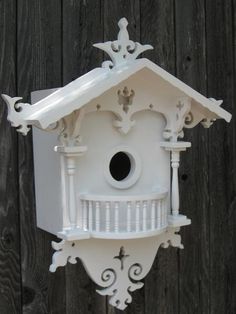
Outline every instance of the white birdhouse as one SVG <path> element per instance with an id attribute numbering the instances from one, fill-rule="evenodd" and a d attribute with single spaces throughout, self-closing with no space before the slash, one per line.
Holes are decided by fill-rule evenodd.
<path id="1" fill-rule="evenodd" d="M 190 147 L 191 143 L 178 140 L 183 137 L 183 128 L 192 128 L 199 123 L 208 128 L 216 119 L 221 118 L 229 122 L 232 116 L 220 106 L 222 101 L 206 98 L 146 58 L 137 59 L 138 55 L 153 47 L 149 45 L 142 45 L 129 39 L 127 19 L 123 18 L 117 23 L 120 29 L 117 40 L 93 45 L 108 54 L 112 61 L 105 61 L 102 66 L 91 71 L 58 90 L 39 91 L 32 93 L 33 105 L 20 102 L 22 98 L 3 95 L 8 107 L 8 119 L 17 131 L 27 135 L 30 125 L 34 126 L 33 134 L 37 220 L 38 227 L 58 236 L 62 242 L 52 244 L 55 251 L 50 269 L 53 273 L 59 266 L 64 266 L 67 262 L 76 263 L 76 257 L 80 258 L 91 278 L 100 286 L 99 294 L 110 296 L 110 304 L 122 310 L 132 301 L 131 292 L 143 286 L 142 280 L 150 269 L 159 247 L 173 246 L 183 248 L 179 233 L 180 227 L 190 224 L 190 220 L 179 209 L 178 169 L 181 152 Z"/>

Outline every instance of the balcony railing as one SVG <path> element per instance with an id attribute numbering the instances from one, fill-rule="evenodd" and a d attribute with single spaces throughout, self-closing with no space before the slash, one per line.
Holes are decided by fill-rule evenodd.
<path id="1" fill-rule="evenodd" d="M 122 234 L 136 234 L 160 230 L 167 227 L 167 221 L 168 211 L 166 201 L 168 192 L 164 192 L 160 193 L 152 193 L 144 195 L 114 196 L 90 195 L 81 195 L 80 198 L 82 206 L 81 217 L 83 231 L 88 231 L 94 235 L 98 234 L 106 236 L 113 234 L 117 234 L 117 237 Z"/>

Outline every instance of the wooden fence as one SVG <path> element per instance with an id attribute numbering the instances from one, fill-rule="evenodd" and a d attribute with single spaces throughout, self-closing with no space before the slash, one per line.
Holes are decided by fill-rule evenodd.
<path id="1" fill-rule="evenodd" d="M 185 132 L 185 139 L 192 142 L 192 148 L 183 154 L 180 172 L 181 208 L 192 221 L 192 225 L 183 228 L 181 232 L 185 249 L 180 251 L 174 248 L 160 249 L 151 271 L 145 280 L 144 288 L 134 293 L 134 301 L 124 313 L 147 314 L 210 313 L 215 314 L 236 313 L 236 134 L 235 130 L 236 102 L 236 0 L 65 0 L 0 0 L 0 91 L 13 96 L 22 96 L 27 101 L 31 91 L 62 86 L 100 64 L 104 55 L 91 45 L 95 43 L 116 38 L 118 20 L 123 16 L 128 19 L 131 39 L 152 44 L 155 49 L 144 55 L 203 94 L 224 100 L 223 107 L 233 114 L 233 121 L 228 125 L 223 121 L 217 121 L 208 131 L 200 126 Z M 56 238 L 36 228 L 33 174 L 32 145 L 30 136 L 24 137 L 16 133 L 6 120 L 6 108 L 1 100 L 0 111 L 0 314 L 28 313 L 37 314 L 45 313 L 62 314 L 111 314 L 120 312 L 109 306 L 106 299 L 96 294 L 95 287 L 86 274 L 80 262 L 60 269 L 54 274 L 48 272 L 52 254 L 51 241 Z"/>

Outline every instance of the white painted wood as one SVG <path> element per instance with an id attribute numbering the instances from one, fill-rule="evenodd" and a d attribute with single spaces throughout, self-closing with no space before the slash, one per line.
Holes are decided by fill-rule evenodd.
<path id="1" fill-rule="evenodd" d="M 168 193 L 161 191 L 142 195 L 118 196 L 120 197 L 110 195 L 106 196 L 102 195 L 81 195 L 80 198 L 82 202 L 86 202 L 88 204 L 84 207 L 88 212 L 85 217 L 89 216 L 90 222 L 90 227 L 88 231 L 96 237 L 101 237 L 97 232 L 102 232 L 104 237 L 108 238 L 113 238 L 112 232 L 117 233 L 117 232 L 125 234 L 130 232 L 134 238 L 137 237 L 138 232 L 147 232 L 158 229 L 151 226 L 155 226 L 155 221 L 150 224 L 150 218 L 154 210 L 152 204 L 153 201 L 159 204 L 162 217 L 161 221 L 163 222 L 168 213 L 167 208 L 161 207 L 161 203 L 166 201 Z M 103 209 L 104 207 L 105 214 L 104 218 L 105 222 L 105 226 L 101 214 Z M 158 228 L 166 227 L 166 223 L 162 223 Z M 130 205 L 134 202 L 134 208 Z M 130 234 L 126 236 L 130 238 Z M 95 226 L 95 229 L 92 227 Z"/>
<path id="2" fill-rule="evenodd" d="M 183 216 L 179 214 L 179 205 L 180 207 L 179 193 L 178 171 L 179 166 L 180 154 L 181 151 L 185 151 L 186 149 L 187 148 L 191 146 L 191 143 L 187 142 L 161 142 L 160 145 L 162 147 L 166 150 L 171 152 L 171 160 L 172 174 L 171 195 L 171 199 L 172 219 L 179 220 L 180 224 L 183 219 Z M 187 219 L 186 216 L 185 219 Z"/>
<path id="3" fill-rule="evenodd" d="M 192 223 L 187 217 L 179 213 L 180 207 L 178 173 L 181 152 L 192 145 L 187 142 L 178 142 L 184 135 L 183 128 L 191 128 L 199 123 L 208 128 L 216 119 L 222 118 L 229 122 L 232 115 L 220 107 L 222 102 L 212 98 L 208 99 L 191 88 L 147 59 L 136 59 L 145 50 L 152 49 L 151 45 L 142 45 L 129 39 L 127 19 L 123 18 L 117 23 L 120 29 L 117 40 L 93 45 L 110 55 L 111 61 L 105 61 L 101 67 L 93 70 L 60 89 L 49 91 L 35 92 L 32 98 L 33 106 L 21 102 L 21 98 L 2 95 L 8 107 L 8 120 L 20 132 L 26 136 L 32 125 L 47 131 L 43 136 L 39 130 L 34 131 L 34 154 L 37 215 L 37 225 L 43 229 L 58 235 L 64 241 L 52 244 L 56 250 L 50 270 L 55 271 L 58 266 L 64 266 L 67 262 L 76 263 L 76 256 L 81 259 L 92 279 L 103 288 L 98 293 L 111 296 L 109 303 L 122 311 L 132 299 L 130 293 L 143 285 L 139 280 L 145 277 L 151 266 L 159 245 L 166 247 L 170 244 L 182 248 L 179 235 L 175 234 L 180 227 Z M 126 154 L 130 163 L 126 178 L 117 181 L 111 170 L 111 159 L 119 152 Z M 53 146 L 58 154 L 53 153 Z M 170 183 L 170 168 L 172 177 Z"/>
<path id="4" fill-rule="evenodd" d="M 88 202 L 89 214 L 89 230 L 92 230 L 93 228 L 93 215 L 92 217 L 93 212 L 93 208 L 92 201 L 90 201 Z"/>
<path id="5" fill-rule="evenodd" d="M 139 199 L 136 203 L 136 210 L 135 208 L 136 214 L 136 232 L 137 234 L 140 230 L 140 202 Z"/>
<path id="6" fill-rule="evenodd" d="M 107 68 L 121 66 L 119 65 L 124 65 L 133 61 L 138 57 L 138 55 L 147 50 L 153 49 L 152 45 L 142 45 L 136 42 L 136 43 L 129 39 L 129 35 L 127 29 L 128 22 L 126 18 L 122 18 L 118 23 L 120 30 L 118 34 L 118 39 L 112 42 L 110 41 L 103 43 L 94 44 L 93 46 L 100 49 L 104 51 L 108 54 L 112 61 L 106 61 L 103 63 L 103 67 Z"/>
<path id="7" fill-rule="evenodd" d="M 160 229 L 161 227 L 161 202 L 158 202 L 157 205 L 157 229 Z"/>
<path id="8" fill-rule="evenodd" d="M 100 202 L 96 201 L 95 204 L 95 214 L 96 212 L 95 221 L 95 228 L 96 232 L 99 232 L 100 230 Z"/>
<path id="9" fill-rule="evenodd" d="M 86 267 L 87 272 L 93 280 L 101 288 L 96 291 L 100 294 L 109 296 L 109 303 L 123 311 L 132 300 L 131 292 L 141 288 L 143 284 L 141 281 L 148 273 L 151 267 L 159 247 L 161 246 L 166 248 L 170 245 L 176 247 L 183 248 L 180 235 L 174 233 L 180 229 L 173 228 L 169 228 L 166 232 L 154 237 L 132 240 L 121 241 L 121 240 L 107 240 L 105 246 L 103 240 L 94 239 L 79 241 L 62 241 L 58 243 L 53 242 L 53 247 L 56 251 L 53 256 L 53 260 L 49 271 L 54 272 L 59 266 L 65 266 L 68 262 L 74 264 L 78 261 L 76 259 L 78 256 Z"/>
<path id="10" fill-rule="evenodd" d="M 173 151 L 172 154 L 171 158 L 172 176 L 172 214 L 173 216 L 177 216 L 179 213 L 179 186 L 178 177 L 179 159 L 179 152 Z"/>
<path id="11" fill-rule="evenodd" d="M 131 230 L 131 203 L 129 200 L 127 203 L 127 232 L 130 232 Z"/>
<path id="12" fill-rule="evenodd" d="M 151 230 L 154 230 L 155 228 L 156 214 L 155 210 L 156 212 L 156 202 L 157 201 L 153 200 L 151 202 Z"/>
<path id="13" fill-rule="evenodd" d="M 114 225 L 115 233 L 119 232 L 119 203 L 118 201 L 114 201 L 115 207 L 114 205 L 115 211 L 115 220 Z"/>
<path id="14" fill-rule="evenodd" d="M 144 233 L 147 229 L 147 201 L 145 201 L 147 200 L 143 201 L 142 206 L 143 206 L 142 210 L 143 208 L 143 225 L 142 223 L 143 227 L 143 228 Z"/>
<path id="15" fill-rule="evenodd" d="M 110 202 L 106 202 L 106 232 L 110 232 Z"/>
<path id="16" fill-rule="evenodd" d="M 177 88 L 181 93 L 181 97 L 190 97 L 194 102 L 200 111 L 205 111 L 205 117 L 203 116 L 201 120 L 205 118 L 210 118 L 213 120 L 218 118 L 222 118 L 229 122 L 231 118 L 231 114 L 230 114 L 219 106 L 219 102 L 208 99 L 191 88 L 147 59 L 135 60 L 128 68 L 125 64 L 124 67 L 116 67 L 112 70 L 101 68 L 96 69 L 83 76 L 55 92 L 50 96 L 39 102 L 33 106 L 27 106 L 27 104 L 20 103 L 21 107 L 27 108 L 27 110 L 23 110 L 19 113 L 14 110 L 15 103 L 22 98 L 11 98 L 6 95 L 2 95 L 5 101 L 11 109 L 8 119 L 13 125 L 37 125 L 44 129 L 48 127 L 51 124 L 70 114 L 75 110 L 79 109 L 109 89 L 125 80 L 132 75 L 139 72 L 140 73 L 142 69 L 147 69 L 149 73 L 153 72 L 157 77 L 163 80 L 173 88 Z M 28 130 L 23 127 L 24 134 L 26 134 Z M 150 77 L 148 81 L 149 84 Z"/>
<path id="17" fill-rule="evenodd" d="M 168 192 L 163 190 L 159 190 L 161 191 L 152 192 L 147 194 L 119 195 L 105 195 L 85 194 L 81 194 L 80 197 L 81 200 L 93 201 L 106 202 L 104 201 L 115 202 L 123 202 L 136 201 L 151 200 L 156 199 L 154 200 L 159 200 L 163 199 L 167 197 Z"/>
<path id="18" fill-rule="evenodd" d="M 82 201 L 82 207 L 83 213 L 82 217 L 83 221 L 83 229 L 86 231 L 88 228 L 88 220 L 89 210 L 87 208 L 87 203 L 84 201 Z"/>
<path id="19" fill-rule="evenodd" d="M 64 156 L 65 164 L 66 171 L 63 171 L 63 172 L 65 176 L 65 180 L 67 180 L 67 187 L 66 196 L 68 207 L 67 212 L 68 210 L 69 219 L 70 223 L 69 228 L 72 229 L 76 229 L 77 227 L 77 213 L 78 215 L 77 208 L 76 196 L 75 187 L 75 181 L 74 176 L 75 178 L 76 162 L 77 158 L 81 156 L 86 152 L 87 148 L 88 147 L 82 146 L 69 147 L 61 146 L 55 146 L 55 151 L 63 155 Z"/>
<path id="20" fill-rule="evenodd" d="M 37 128 L 33 128 L 33 143 L 34 165 L 35 183 L 36 209 L 37 226 L 40 228 L 56 235 L 58 231 L 69 226 L 69 220 L 66 213 L 65 188 L 64 176 L 62 175 L 63 169 L 63 163 L 59 155 L 54 152 L 53 147 L 59 143 L 57 139 L 57 134 L 50 132 L 43 132 Z M 32 92 L 31 97 L 32 104 L 47 96 L 55 91 L 55 89 L 47 90 Z M 61 198 L 57 196 L 61 194 Z M 50 192 L 50 198 L 49 195 L 49 190 Z"/>
<path id="21" fill-rule="evenodd" d="M 141 159 L 138 153 L 133 148 L 129 146 L 121 145 L 122 146 L 117 146 L 113 148 L 108 153 L 106 156 L 104 168 L 104 174 L 107 181 L 110 185 L 116 188 L 121 189 L 126 189 L 132 186 L 137 182 L 140 177 L 142 169 L 142 164 Z M 120 181 L 115 180 L 112 176 L 109 167 L 110 162 L 113 156 L 118 152 L 122 152 L 126 154 L 129 158 L 131 163 L 131 168 L 130 175 L 126 178 Z"/>

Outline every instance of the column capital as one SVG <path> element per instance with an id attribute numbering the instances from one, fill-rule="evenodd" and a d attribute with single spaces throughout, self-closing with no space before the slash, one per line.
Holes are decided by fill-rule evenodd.
<path id="1" fill-rule="evenodd" d="M 55 152 L 61 153 L 65 155 L 66 156 L 71 157 L 75 157 L 83 155 L 87 150 L 87 146 L 55 146 L 54 149 Z"/>
<path id="2" fill-rule="evenodd" d="M 160 147 L 164 148 L 167 151 L 177 152 L 186 151 L 187 148 L 191 147 L 191 143 L 189 142 L 180 141 L 178 142 L 169 142 L 165 141 L 167 142 L 160 142 Z"/>

